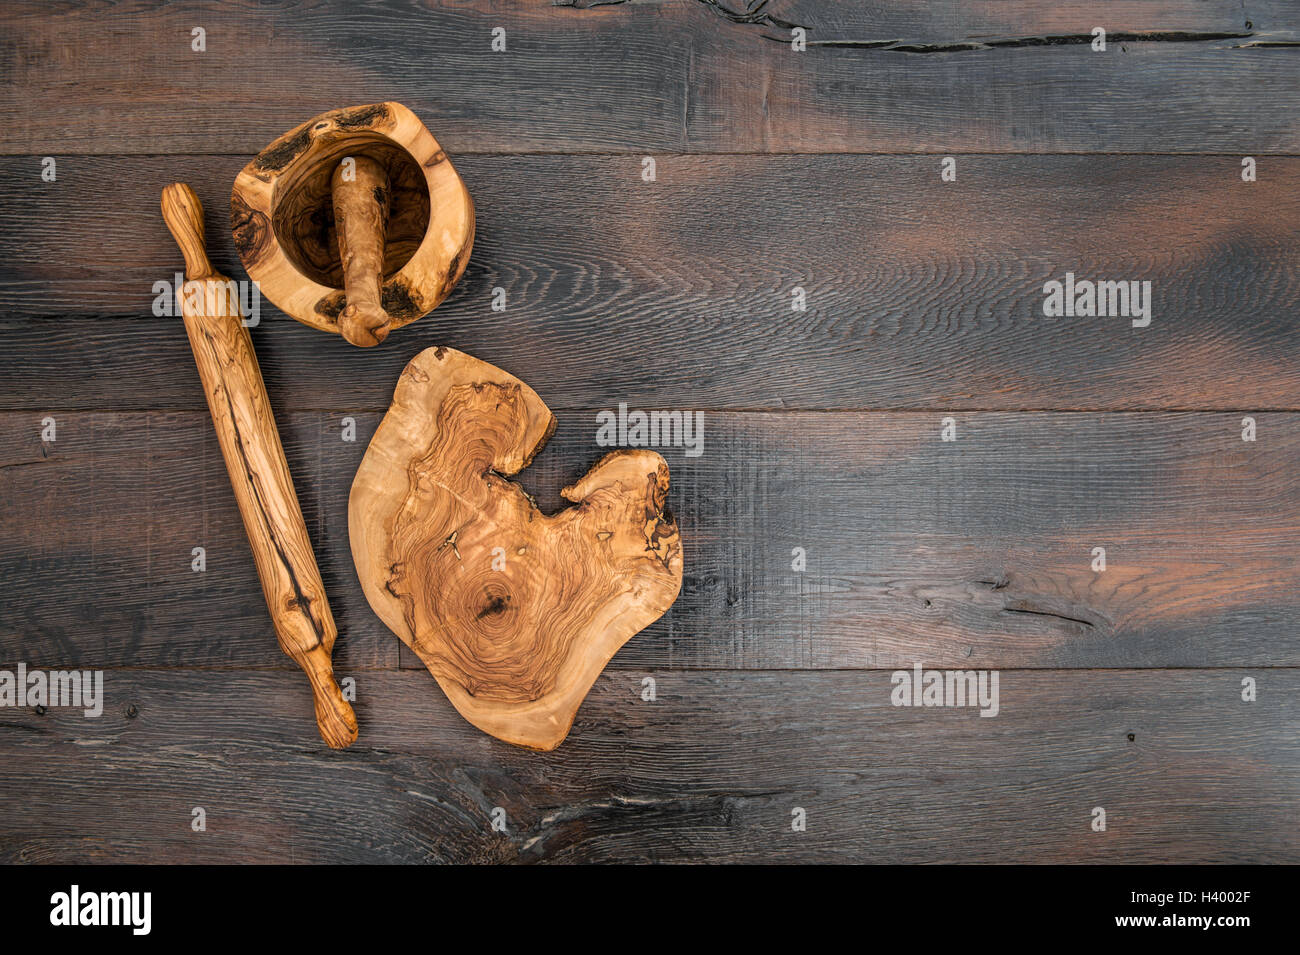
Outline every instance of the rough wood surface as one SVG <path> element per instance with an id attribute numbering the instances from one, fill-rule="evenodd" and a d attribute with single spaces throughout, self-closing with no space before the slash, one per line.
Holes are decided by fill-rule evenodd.
<path id="1" fill-rule="evenodd" d="M 1296 706 L 1300 663 L 1300 404 L 1300 123 L 1300 8 L 1291 0 L 845 0 L 577 0 L 182 4 L 6 3 L 0 124 L 0 667 L 105 667 L 106 713 L 0 707 L 0 859 L 16 861 L 508 861 L 1299 862 Z M 594 445 L 595 412 L 617 406 L 704 411 L 704 455 L 663 447 L 686 564 L 680 598 L 609 661 L 556 752 L 525 752 L 480 733 L 432 685 L 424 664 L 374 616 L 354 572 L 345 519 L 351 482 L 406 361 L 432 344 L 462 350 L 527 380 L 557 413 L 557 432 L 521 478 L 544 512 L 609 449 Z M 157 215 L 157 188 L 178 178 L 225 188 L 261 147 L 308 115 L 389 96 L 407 103 L 438 136 L 479 205 L 475 259 L 446 303 L 383 347 L 364 352 L 291 320 L 267 301 L 253 334 L 340 635 L 334 669 L 356 680 L 363 737 L 348 751 L 330 751 L 311 734 L 307 685 L 268 638 L 265 606 L 221 457 L 178 320 L 147 317 L 177 258 Z M 891 707 L 889 671 L 914 664 L 1002 669 L 1000 713 Z M 1063 274 L 1153 283 L 1152 326 L 1042 316 L 1043 283 Z M 299 247 L 324 286 L 343 288 L 342 263 L 307 215 Z M 216 267 L 242 279 L 232 236 L 210 235 Z M 409 256 L 418 232 L 390 220 L 385 256 Z M 1244 156 L 1258 159 L 1258 182 L 1241 181 Z M 956 157 L 956 182 L 939 179 L 942 157 Z M 1107 547 L 1107 571 L 1091 570 L 1092 547 Z M 1090 49 L 1094 26 L 1108 30 L 1106 52 Z M 1108 810 L 1107 831 L 1091 831 L 1093 808 Z M 193 547 L 206 547 L 207 571 L 191 570 Z M 1257 441 L 1240 440 L 1245 416 L 1257 419 Z M 948 415 L 960 438 L 938 440 Z"/>
<path id="2" fill-rule="evenodd" d="M 658 452 L 642 448 L 612 451 L 560 494 L 574 506 L 544 514 L 513 477 L 526 468 L 554 431 L 557 422 L 538 394 L 514 376 L 463 353 L 439 347 L 421 352 L 404 368 L 389 409 L 371 441 L 354 480 L 349 503 L 349 539 L 358 574 L 370 604 L 387 626 L 421 658 L 459 712 L 485 732 L 529 749 L 552 750 L 562 742 L 587 691 L 611 657 L 635 634 L 663 615 L 681 590 L 682 546 L 674 518 L 666 506 L 670 470 Z"/>
<path id="3" fill-rule="evenodd" d="M 354 747 L 338 753 L 308 739 L 305 686 L 287 685 L 274 674 L 192 670 L 108 673 L 105 716 L 91 721 L 70 710 L 0 710 L 0 740 L 9 770 L 0 784 L 0 858 L 5 861 L 330 862 L 1036 862 L 1225 863 L 1294 862 L 1300 855 L 1294 812 L 1300 789 L 1300 676 L 1293 670 L 1002 671 L 998 718 L 982 719 L 976 711 L 893 707 L 889 672 L 605 671 L 582 707 L 571 738 L 552 754 L 529 753 L 485 736 L 463 721 L 420 673 L 372 673 L 359 677 L 357 708 L 365 733 Z M 1258 678 L 1259 700 L 1242 702 L 1241 680 Z M 252 720 L 229 700 L 256 700 L 260 719 Z M 206 832 L 189 828 L 195 806 L 206 810 Z M 1090 829 L 1095 806 L 1107 811 L 1106 832 Z M 791 831 L 794 808 L 807 811 L 807 831 Z M 657 680 L 657 700 L 641 699 L 646 677 Z M 496 808 L 504 810 L 504 833 L 491 828 Z"/>
<path id="4" fill-rule="evenodd" d="M 241 261 L 265 297 L 290 316 L 316 329 L 342 334 L 352 345 L 378 345 L 391 329 L 410 324 L 437 306 L 459 281 L 468 262 L 474 238 L 474 203 L 443 148 L 414 114 L 397 102 L 333 109 L 298 125 L 261 150 L 235 178 L 230 207 L 233 241 Z M 355 190 L 367 184 L 382 193 L 381 209 L 365 212 L 356 201 L 344 210 L 333 202 L 350 191 L 354 199 L 364 196 Z M 335 181 L 343 162 L 351 159 L 363 178 L 350 186 Z M 370 270 L 373 287 L 364 292 L 358 278 Z M 356 231 L 335 226 L 348 211 Z M 372 247 L 357 258 L 366 234 Z M 348 300 L 353 286 L 361 301 Z"/>
<path id="5" fill-rule="evenodd" d="M 187 282 L 176 292 L 199 376 L 257 568 L 264 597 L 281 648 L 310 678 L 319 733 L 331 747 L 344 747 L 356 740 L 358 730 L 355 716 L 333 675 L 331 653 L 337 633 L 248 331 L 244 326 L 232 281 L 214 271 L 205 254 L 203 208 L 195 193 L 186 184 L 174 183 L 162 190 L 161 213 L 184 256 Z"/>
<path id="6" fill-rule="evenodd" d="M 1241 441 L 1241 414 L 957 414 L 958 442 L 940 441 L 941 413 L 705 413 L 702 456 L 661 447 L 674 479 L 667 500 L 682 531 L 685 567 L 682 594 L 664 617 L 627 643 L 611 663 L 623 667 L 817 668 L 907 666 L 917 658 L 948 667 L 1300 666 L 1300 480 L 1300 415 L 1257 414 L 1258 441 Z M 265 610 L 206 414 L 195 413 L 57 414 L 59 441 L 42 445 L 39 414 L 0 413 L 0 499 L 17 503 L 0 511 L 0 660 L 22 658 L 34 666 L 281 666 L 265 634 Z M 280 414 L 279 423 L 341 636 L 338 672 L 396 665 L 396 642 L 370 609 L 356 578 L 346 530 L 349 488 L 381 415 L 344 412 Z M 574 483 L 608 450 L 595 445 L 596 410 L 559 413 L 556 433 L 520 479 L 548 514 L 565 505 L 558 491 Z M 191 572 L 190 550 L 207 547 L 208 572 Z M 1108 548 L 1107 571 L 1090 569 L 1095 545 Z M 806 548 L 807 570 L 792 570 L 794 547 Z M 342 440 L 347 418 L 353 418 L 355 441 Z"/>
<path id="7" fill-rule="evenodd" d="M 464 2 L 437 4 L 395 0 L 360 7 L 347 1 L 187 8 L 150 0 L 130 5 L 7 3 L 10 68 L 0 92 L 2 151 L 13 153 L 156 153 L 164 141 L 168 152 L 253 153 L 304 117 L 346 103 L 371 102 L 377 88 L 414 109 L 455 155 L 471 152 L 695 151 L 786 152 L 1293 152 L 1300 148 L 1300 11 L 1288 0 L 1117 2 L 910 0 L 901 3 L 729 0 Z M 1093 52 L 1091 30 L 1098 25 L 1109 31 L 1107 51 Z M 808 49 L 793 51 L 791 28 L 806 27 Z M 193 50 L 194 28 L 205 28 L 205 53 Z M 504 30 L 505 50 L 493 50 L 494 30 Z"/>
<path id="8" fill-rule="evenodd" d="M 785 409 L 894 408 L 1017 409 L 1300 409 L 1300 158 L 1261 159 L 1258 183 L 1242 183 L 1238 157 L 960 157 L 957 183 L 943 183 L 935 157 L 661 157 L 656 184 L 643 182 L 635 159 L 584 157 L 479 157 L 457 164 L 478 200 L 476 250 L 467 274 L 446 302 L 387 344 L 367 354 L 287 320 L 264 298 L 254 340 L 277 409 L 384 410 L 403 365 L 421 348 L 444 344 L 519 374 L 557 410 L 612 406 Z M 0 220 L 24 223 L 0 236 L 0 405 L 12 408 L 202 408 L 200 397 L 177 376 L 160 379 L 156 369 L 189 360 L 177 332 L 150 318 L 154 283 L 174 272 L 175 257 L 148 185 L 180 172 L 197 181 L 229 182 L 247 157 L 88 159 L 61 163 L 58 187 L 39 181 L 35 157 L 1 160 Z M 1068 271 L 1097 278 L 1152 281 L 1152 325 L 1135 330 L 1122 318 L 1045 318 L 1043 285 Z M 228 231 L 212 230 L 213 261 L 239 278 L 239 263 Z M 65 238 L 74 231 L 101 252 L 92 262 L 70 253 Z M 791 310 L 795 287 L 806 289 L 806 311 Z M 496 288 L 504 290 L 505 311 L 491 310 Z M 645 360 L 672 343 L 672 360 Z"/>

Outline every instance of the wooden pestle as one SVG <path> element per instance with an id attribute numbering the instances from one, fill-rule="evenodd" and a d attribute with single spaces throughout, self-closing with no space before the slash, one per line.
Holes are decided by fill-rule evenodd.
<path id="1" fill-rule="evenodd" d="M 331 654 L 337 631 L 324 590 L 248 330 L 243 323 L 233 282 L 214 271 L 204 251 L 203 207 L 190 186 L 176 182 L 163 189 L 161 205 L 164 220 L 185 257 L 187 283 L 178 291 L 184 322 L 281 649 L 303 669 L 310 678 L 319 733 L 329 746 L 342 749 L 357 740 L 357 720 L 333 675 Z"/>
<path id="2" fill-rule="evenodd" d="M 335 170 L 330 181 L 338 246 L 343 269 L 347 303 L 338 316 L 339 331 L 353 345 L 365 347 L 377 345 L 386 338 L 390 330 L 390 319 L 382 304 L 385 235 L 389 208 L 389 182 L 387 172 L 379 162 L 364 156 L 346 157 Z"/>

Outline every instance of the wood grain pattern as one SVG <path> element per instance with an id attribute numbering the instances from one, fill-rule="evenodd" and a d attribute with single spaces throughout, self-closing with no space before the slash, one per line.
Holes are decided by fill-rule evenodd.
<path id="1" fill-rule="evenodd" d="M 40 768 L 0 782 L 0 858 L 7 862 L 151 861 L 156 862 L 1034 862 L 1225 863 L 1294 862 L 1300 855 L 1294 819 L 1300 788 L 1300 677 L 1295 669 L 1197 671 L 1001 671 L 999 716 L 983 720 L 975 710 L 893 707 L 889 672 L 749 672 L 605 671 L 581 709 L 570 740 L 553 754 L 528 753 L 480 734 L 429 688 L 425 673 L 372 673 L 359 678 L 357 709 L 366 731 L 356 746 L 338 753 L 308 739 L 305 687 L 268 674 L 228 671 L 109 672 L 104 681 L 109 706 L 97 721 L 65 709 L 0 711 L 0 748 L 8 764 Z M 1241 680 L 1248 675 L 1260 681 L 1257 702 L 1241 701 Z M 249 721 L 230 700 L 256 700 L 262 719 Z M 189 830 L 194 806 L 206 808 L 207 832 Z M 1107 809 L 1107 831 L 1091 831 L 1092 809 Z M 639 698 L 647 675 L 658 682 L 655 703 Z M 807 810 L 807 831 L 791 831 L 794 807 Z M 114 799 L 85 800 L 86 778 Z M 505 833 L 490 828 L 494 808 L 505 809 Z"/>
<path id="2" fill-rule="evenodd" d="M 1300 325 L 1300 9 L 1292 0 L 844 0 L 490 0 L 188 4 L 6 3 L 0 98 L 0 666 L 105 667 L 106 713 L 0 708 L 0 860 L 18 862 L 1298 862 L 1300 666 Z M 592 441 L 600 408 L 703 409 L 704 454 L 663 447 L 687 568 L 676 604 L 615 654 L 580 708 L 567 743 L 554 753 L 527 753 L 481 734 L 431 689 L 424 663 L 375 618 L 355 574 L 344 520 L 351 482 L 406 361 L 431 345 L 467 351 L 529 382 L 557 413 L 556 435 L 519 478 L 544 512 L 605 452 Z M 179 178 L 225 188 L 261 147 L 308 115 L 384 97 L 408 103 L 448 149 L 478 204 L 476 258 L 447 302 L 385 347 L 364 352 L 291 321 L 266 300 L 253 335 L 340 636 L 334 671 L 355 678 L 363 738 L 348 751 L 331 751 L 311 734 L 305 681 L 268 639 L 265 603 L 179 321 L 150 316 L 158 282 L 174 279 L 176 253 L 157 217 L 157 187 Z M 1002 669 L 1000 714 L 891 707 L 889 670 L 913 665 Z M 1064 274 L 1153 283 L 1153 325 L 1042 316 L 1042 284 Z M 298 243 L 324 286 L 345 284 L 331 244 Z M 422 231 L 390 220 L 386 258 L 412 255 Z M 217 268 L 240 278 L 234 239 L 222 228 L 210 236 Z M 1242 156 L 1259 159 L 1259 182 L 1241 182 Z M 306 236 L 323 234 L 309 214 L 287 216 Z M 957 181 L 939 180 L 941 157 L 956 156 Z M 943 417 L 956 418 L 957 443 L 938 440 Z M 196 804 L 208 810 L 207 832 L 188 828 Z M 1092 547 L 1107 547 L 1108 570 L 1091 570 Z M 1108 30 L 1106 52 L 1089 48 L 1094 25 Z M 1090 831 L 1095 806 L 1108 810 L 1107 832 Z M 44 157 L 58 159 L 57 183 L 41 179 Z M 206 547 L 207 572 L 191 570 L 193 547 Z M 1258 701 L 1241 701 L 1243 679 L 1258 680 Z M 807 810 L 807 832 L 791 831 L 793 808 Z"/>
<path id="3" fill-rule="evenodd" d="M 686 570 L 681 596 L 665 616 L 627 644 L 611 662 L 619 667 L 823 668 L 908 666 L 918 658 L 935 665 L 1001 667 L 1267 666 L 1300 664 L 1300 478 L 1300 415 L 1259 414 L 1257 442 L 1241 441 L 1241 414 L 957 414 L 958 442 L 940 441 L 941 413 L 706 414 L 702 456 L 660 447 L 674 475 L 668 502 L 681 529 Z M 44 666 L 279 666 L 265 633 L 265 609 L 205 415 L 197 413 L 57 414 L 60 440 L 42 446 L 38 414 L 0 414 L 0 499 L 22 505 L 0 510 L 0 577 L 11 596 L 0 604 L 0 656 Z M 339 672 L 395 665 L 394 640 L 368 607 L 353 568 L 345 517 L 350 486 L 380 414 L 282 413 L 279 423 L 341 636 Z M 556 435 L 519 479 L 547 514 L 566 504 L 558 491 L 581 477 L 608 449 L 595 446 L 596 412 L 559 413 Z M 207 546 L 208 573 L 190 572 L 191 547 Z M 1107 572 L 1090 570 L 1094 546 L 1108 549 Z M 792 571 L 792 549 L 807 550 L 807 571 Z M 345 416 L 355 418 L 355 442 L 341 440 Z M 136 586 L 151 581 L 143 601 Z"/>
<path id="4" fill-rule="evenodd" d="M 538 394 L 514 376 L 466 354 L 442 348 L 422 351 L 404 368 L 389 409 L 371 441 L 354 480 L 349 501 L 349 537 L 358 575 L 373 611 L 421 658 L 459 712 L 486 733 L 530 749 L 552 750 L 562 742 L 586 693 L 604 666 L 629 639 L 663 615 L 677 597 L 683 580 L 682 543 L 667 501 L 670 471 L 660 454 L 645 448 L 624 448 L 608 453 L 560 495 L 574 506 L 544 514 L 513 477 L 526 468 L 554 431 L 557 422 Z"/>
<path id="5" fill-rule="evenodd" d="M 156 153 L 162 140 L 170 152 L 254 152 L 304 117 L 345 103 L 374 101 L 376 86 L 416 110 L 454 153 L 611 151 L 872 152 L 1295 152 L 1300 146 L 1295 116 L 1300 102 L 1300 14 L 1286 0 L 1121 2 L 1096 5 L 1072 2 L 813 3 L 808 0 L 667 0 L 648 3 L 544 2 L 505 5 L 488 0 L 440 4 L 393 0 L 360 8 L 345 1 L 184 9 L 153 0 L 132 5 L 15 3 L 6 8 L 12 47 L 8 80 L 0 89 L 2 150 L 11 153 Z M 1100 24 L 1112 35 L 1106 53 L 1092 52 L 1090 30 Z M 808 50 L 791 50 L 793 25 L 807 28 Z M 206 53 L 192 50 L 191 30 L 206 29 Z M 506 30 L 506 51 L 492 50 L 493 28 Z"/>
<path id="6" fill-rule="evenodd" d="M 161 213 L 184 255 L 187 281 L 177 292 L 188 337 L 239 510 L 257 566 L 262 589 L 281 649 L 303 669 L 311 683 L 320 736 L 332 747 L 345 747 L 357 739 L 356 718 L 333 675 L 331 653 L 337 633 L 247 328 L 243 324 L 234 283 L 213 270 L 204 250 L 203 208 L 192 188 L 175 182 L 162 190 Z"/>
<path id="7" fill-rule="evenodd" d="M 723 408 L 1182 409 L 1295 410 L 1300 383 L 1300 158 L 1261 159 L 1258 183 L 1242 183 L 1238 157 L 961 157 L 956 183 L 942 183 L 934 157 L 723 157 L 661 157 L 656 184 L 642 182 L 639 162 L 615 157 L 474 157 L 459 166 L 479 205 L 474 260 L 450 299 L 390 344 L 362 357 L 340 340 L 320 341 L 262 300 L 262 323 L 252 332 L 277 409 L 384 410 L 405 361 L 423 347 L 442 345 L 474 354 L 525 379 L 557 410 L 614 406 Z M 156 370 L 188 359 L 179 333 L 150 318 L 154 282 L 172 277 L 175 259 L 148 186 L 179 171 L 200 180 L 230 181 L 244 157 L 85 159 L 61 165 L 57 190 L 39 182 L 34 158 L 0 160 L 10 190 L 0 195 L 0 220 L 25 223 L 0 234 L 0 404 L 10 408 L 202 408 L 199 397 L 182 378 L 160 380 Z M 1043 284 L 1068 272 L 1099 279 L 1151 280 L 1154 303 L 1151 327 L 1135 330 L 1122 318 L 1044 318 Z M 239 274 L 231 236 L 218 229 L 211 238 L 214 262 Z M 103 253 L 93 262 L 69 253 L 65 237 L 76 230 Z M 806 289 L 806 311 L 792 311 L 793 288 Z M 506 311 L 491 310 L 494 288 L 505 290 Z M 121 183 L 111 196 L 101 188 L 106 178 Z"/>

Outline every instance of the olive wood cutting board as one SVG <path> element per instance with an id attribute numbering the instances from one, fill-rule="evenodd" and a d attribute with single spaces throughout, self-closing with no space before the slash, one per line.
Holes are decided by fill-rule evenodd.
<path id="1" fill-rule="evenodd" d="M 357 571 L 370 605 L 390 629 L 420 657 L 458 711 L 475 726 L 510 743 L 538 750 L 555 749 L 568 733 L 580 704 L 607 661 L 629 638 L 664 614 L 680 592 L 683 569 L 679 530 L 665 503 L 670 473 L 661 455 L 648 449 L 620 449 L 607 454 L 561 495 L 573 504 L 552 515 L 543 514 L 520 485 L 508 479 L 527 467 L 555 429 L 555 417 L 529 385 L 496 367 L 450 348 L 429 348 L 417 355 L 401 373 L 391 406 L 371 442 L 356 475 L 348 502 L 350 542 Z"/>

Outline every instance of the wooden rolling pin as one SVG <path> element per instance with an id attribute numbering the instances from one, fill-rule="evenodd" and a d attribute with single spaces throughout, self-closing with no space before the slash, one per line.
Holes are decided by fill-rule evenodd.
<path id="1" fill-rule="evenodd" d="M 202 205 L 190 186 L 176 182 L 163 189 L 161 205 L 164 220 L 185 257 L 187 282 L 184 290 L 178 290 L 184 322 L 236 498 L 257 565 L 263 590 L 280 646 L 308 675 L 313 690 L 316 719 L 322 738 L 333 748 L 344 748 L 356 740 L 358 731 L 355 716 L 333 675 L 331 655 L 337 631 L 324 590 L 248 330 L 243 323 L 233 282 L 214 271 L 205 253 Z"/>

